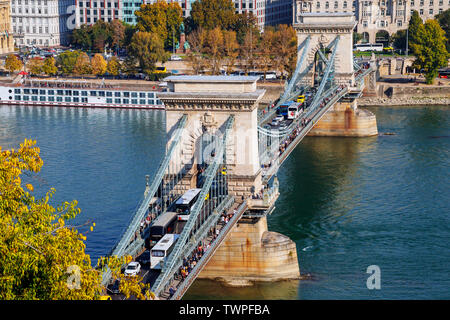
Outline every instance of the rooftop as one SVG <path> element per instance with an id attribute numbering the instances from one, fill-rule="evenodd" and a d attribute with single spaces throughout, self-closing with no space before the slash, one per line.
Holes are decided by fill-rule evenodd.
<path id="1" fill-rule="evenodd" d="M 204 82 L 235 82 L 233 83 L 240 82 L 254 82 L 259 80 L 260 76 L 247 76 L 225 75 L 182 75 L 178 76 L 170 76 L 164 79 L 164 81 L 171 82 L 197 82 L 195 83 Z"/>

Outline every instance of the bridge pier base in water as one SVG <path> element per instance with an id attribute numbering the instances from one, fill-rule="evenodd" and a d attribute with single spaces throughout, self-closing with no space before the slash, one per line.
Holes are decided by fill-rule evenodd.
<path id="1" fill-rule="evenodd" d="M 331 108 L 313 128 L 308 135 L 312 136 L 362 137 L 373 136 L 378 134 L 376 116 L 368 110 L 357 108 L 357 99 L 352 102 L 338 102 Z"/>
<path id="2" fill-rule="evenodd" d="M 266 216 L 258 218 L 242 218 L 232 229 L 214 255 L 197 278 L 210 279 L 224 281 L 227 285 L 236 286 L 243 286 L 250 285 L 255 281 L 274 281 L 294 279 L 300 279 L 300 271 L 297 257 L 296 244 L 286 236 L 276 232 L 268 231 Z"/>

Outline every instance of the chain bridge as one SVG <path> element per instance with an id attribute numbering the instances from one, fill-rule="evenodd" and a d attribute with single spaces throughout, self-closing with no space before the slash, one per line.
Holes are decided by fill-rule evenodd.
<path id="1" fill-rule="evenodd" d="M 130 255 L 136 258 L 148 247 L 149 231 L 154 223 L 172 211 L 173 203 L 187 191 L 193 188 L 201 189 L 187 219 L 179 223 L 172 232 L 178 235 L 177 240 L 158 271 L 150 270 L 144 280 L 151 285 L 151 289 L 159 299 L 181 299 L 194 280 L 203 272 L 214 277 L 214 273 L 236 273 L 242 275 L 253 267 L 237 260 L 234 265 L 232 259 L 242 259 L 229 253 L 220 255 L 224 259 L 228 259 L 226 263 L 218 258 L 221 245 L 238 232 L 246 232 L 273 211 L 280 191 L 277 176 L 277 171 L 293 150 L 329 110 L 342 103 L 354 108 L 365 87 L 365 81 L 374 74 L 375 63 L 358 64 L 353 62 L 352 45 L 352 33 L 356 23 L 353 16 L 342 14 L 312 15 L 304 14 L 299 17 L 299 23 L 294 25 L 298 38 L 298 51 L 296 68 L 277 102 L 262 109 L 259 105 L 265 91 L 257 88 L 257 77 L 245 76 L 171 76 L 167 78 L 168 90 L 158 96 L 165 104 L 166 114 L 167 142 L 165 154 L 151 182 L 147 181 L 145 194 L 129 225 L 109 254 L 119 256 Z M 282 260 L 278 265 L 267 261 L 266 254 L 257 253 L 260 269 L 262 264 L 270 270 L 281 270 L 290 263 L 293 267 L 286 274 L 300 275 L 294 243 L 292 260 L 288 263 Z M 306 97 L 300 109 L 288 120 L 283 120 L 281 125 L 274 125 L 273 119 L 280 116 L 278 110 L 289 101 L 296 101 L 299 95 Z M 272 234 L 263 226 L 257 236 L 268 243 Z M 107 269 L 103 275 L 103 284 L 107 285 L 111 279 L 111 272 Z M 188 271 L 184 268 L 189 263 Z M 151 222 L 143 224 L 146 219 Z"/>

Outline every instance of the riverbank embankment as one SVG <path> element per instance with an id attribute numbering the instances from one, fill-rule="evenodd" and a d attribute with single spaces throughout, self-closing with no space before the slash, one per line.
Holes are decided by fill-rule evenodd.
<path id="1" fill-rule="evenodd" d="M 377 81 L 376 88 L 376 96 L 364 96 L 358 100 L 358 106 L 362 107 L 369 106 L 384 106 L 388 104 L 393 106 L 420 105 L 450 105 L 450 81 L 447 79 L 438 79 L 436 85 L 427 85 L 420 81 L 410 81 L 406 78 L 394 79 L 389 78 Z"/>

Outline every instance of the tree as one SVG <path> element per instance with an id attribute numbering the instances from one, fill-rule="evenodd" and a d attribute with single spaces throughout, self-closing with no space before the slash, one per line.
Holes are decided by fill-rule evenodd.
<path id="1" fill-rule="evenodd" d="M 407 37 L 406 29 L 402 30 L 399 30 L 395 33 L 393 34 L 391 38 L 393 45 L 394 48 L 397 49 L 404 51 L 406 51 L 406 35 Z M 409 48 L 409 43 L 408 46 Z"/>
<path id="2" fill-rule="evenodd" d="M 133 60 L 131 61 L 137 60 L 139 66 L 143 72 L 147 73 L 151 73 L 155 70 L 155 66 L 156 62 L 160 61 L 164 63 L 168 60 L 168 55 L 165 51 L 163 42 L 156 33 L 142 32 L 138 32 L 133 35 L 130 45 L 128 48 L 129 57 Z"/>
<path id="3" fill-rule="evenodd" d="M 80 52 L 80 53 L 77 58 L 75 65 L 72 71 L 74 74 L 79 75 L 84 75 L 91 74 L 92 72 L 91 64 L 89 56 L 84 52 Z"/>
<path id="4" fill-rule="evenodd" d="M 26 67 L 30 73 L 37 75 L 41 74 L 43 70 L 44 61 L 42 58 L 38 57 L 34 57 L 34 58 L 29 59 L 26 65 Z"/>
<path id="5" fill-rule="evenodd" d="M 93 44 L 92 35 L 92 26 L 90 26 L 85 24 L 80 26 L 80 28 L 76 29 L 73 30 L 71 36 L 71 43 L 79 47 L 84 50 L 91 50 Z"/>
<path id="6" fill-rule="evenodd" d="M 123 22 L 117 19 L 115 19 L 110 22 L 110 26 L 112 35 L 112 39 L 111 44 L 113 47 L 118 48 L 123 42 L 125 38 L 125 31 L 126 27 Z"/>
<path id="7" fill-rule="evenodd" d="M 435 17 L 439 23 L 441 27 L 445 32 L 445 35 L 447 39 L 446 46 L 447 51 L 450 52 L 450 9 L 448 9 L 439 14 Z"/>
<path id="8" fill-rule="evenodd" d="M 74 68 L 77 61 L 78 56 L 80 55 L 80 51 L 65 51 L 58 55 L 57 60 L 57 64 L 59 68 L 63 74 L 72 74 Z"/>
<path id="9" fill-rule="evenodd" d="M 282 25 L 278 25 L 274 36 L 273 49 L 274 57 L 273 61 L 276 68 L 282 75 L 286 73 L 290 74 L 294 71 L 296 62 L 297 54 L 297 38 L 296 33 L 292 26 Z"/>
<path id="10" fill-rule="evenodd" d="M 190 14 L 192 18 L 192 20 L 196 27 L 200 27 L 204 29 L 211 30 L 217 27 L 221 29 L 229 30 L 233 26 L 236 21 L 235 7 L 232 0 L 200 0 L 193 2 Z"/>
<path id="11" fill-rule="evenodd" d="M 236 38 L 240 45 L 243 45 L 245 40 L 245 36 L 249 33 L 255 36 L 260 36 L 260 31 L 257 24 L 257 18 L 250 12 L 245 12 L 236 15 L 236 21 L 231 27 L 236 33 Z"/>
<path id="12" fill-rule="evenodd" d="M 273 58 L 276 53 L 274 52 L 273 47 L 275 39 L 275 31 L 271 28 L 266 28 L 262 35 L 261 40 L 258 47 L 258 60 L 259 68 L 264 71 L 264 80 L 266 76 L 266 72 L 270 70 L 272 66 L 272 62 Z"/>
<path id="13" fill-rule="evenodd" d="M 14 72 L 19 70 L 22 69 L 23 65 L 22 61 L 15 55 L 13 54 L 9 54 L 5 60 L 5 68 L 10 72 Z"/>
<path id="14" fill-rule="evenodd" d="M 101 272 L 105 270 L 106 264 L 111 270 L 114 279 L 120 277 L 120 267 L 131 260 L 129 256 L 118 258 L 114 256 L 106 258 L 100 258 L 95 269 L 91 266 L 90 256 L 85 253 L 86 233 L 93 230 L 96 223 L 89 221 L 76 226 L 70 224 L 81 211 L 77 206 L 77 201 L 65 202 L 55 208 L 48 202 L 56 190 L 52 188 L 42 198 L 36 199 L 34 195 L 34 186 L 29 181 L 22 187 L 22 181 L 32 179 L 41 169 L 43 165 L 39 148 L 35 146 L 35 141 L 25 139 L 18 149 L 4 150 L 0 149 L 0 254 L 0 300 L 20 299 L 25 300 L 62 300 L 99 299 L 105 289 L 101 284 Z M 119 288 L 127 297 L 133 295 L 140 299 L 155 297 L 149 290 L 149 286 L 141 284 L 142 277 L 123 277 Z M 87 229 L 84 233 L 80 232 L 81 227 Z"/>
<path id="15" fill-rule="evenodd" d="M 106 71 L 107 67 L 107 63 L 106 61 L 101 54 L 97 53 L 98 54 L 95 54 L 91 60 L 91 66 L 92 74 L 97 75 L 103 75 Z"/>
<path id="16" fill-rule="evenodd" d="M 120 60 L 115 56 L 114 56 L 110 58 L 107 64 L 106 71 L 110 74 L 114 76 L 115 76 L 119 75 L 120 71 Z"/>
<path id="17" fill-rule="evenodd" d="M 353 34 L 353 44 L 356 44 L 363 39 L 363 35 L 362 33 L 358 33 L 354 31 Z"/>
<path id="18" fill-rule="evenodd" d="M 409 37 L 408 41 L 410 45 L 411 46 L 418 41 L 419 34 L 419 30 L 423 24 L 422 18 L 421 20 L 419 13 L 415 10 L 414 10 L 411 16 L 408 27 L 408 33 L 409 33 L 408 37 Z"/>
<path id="19" fill-rule="evenodd" d="M 112 42 L 112 31 L 110 25 L 102 20 L 97 20 L 93 26 L 92 24 L 92 49 L 97 52 L 103 52 L 107 44 L 111 44 Z"/>
<path id="20" fill-rule="evenodd" d="M 221 29 L 218 27 L 208 31 L 206 41 L 206 46 L 205 51 L 208 56 L 208 66 L 210 69 L 212 74 L 217 75 L 215 74 L 220 74 L 221 63 L 223 59 L 223 48 L 224 38 Z"/>
<path id="21" fill-rule="evenodd" d="M 414 64 L 420 69 L 424 69 L 425 73 L 426 83 L 431 84 L 438 74 L 438 69 L 447 65 L 447 60 L 449 56 L 445 46 L 447 40 L 444 35 L 445 33 L 439 25 L 437 21 L 429 19 L 424 24 L 420 24 L 415 34 L 414 41 L 412 44 L 412 49 L 416 59 Z"/>
<path id="22" fill-rule="evenodd" d="M 55 62 L 56 64 L 55 58 L 51 57 L 47 57 L 44 61 L 42 68 L 42 72 L 48 75 L 55 75 L 58 71 L 58 67 L 57 69 Z"/>
<path id="23" fill-rule="evenodd" d="M 238 51 L 239 45 L 236 38 L 236 32 L 223 30 L 222 32 L 223 34 L 223 51 L 225 63 L 227 67 L 227 72 L 229 75 L 232 71 L 233 73 L 233 68 L 237 58 L 239 52 Z"/>
<path id="24" fill-rule="evenodd" d="M 135 14 L 137 18 L 137 22 L 136 26 L 139 31 L 154 33 L 163 41 L 165 49 L 171 47 L 176 39 L 178 39 L 180 26 L 183 21 L 182 14 L 182 10 L 178 2 L 172 2 L 169 4 L 164 1 L 159 0 L 155 3 L 141 5 L 140 10 L 136 11 Z"/>
<path id="25" fill-rule="evenodd" d="M 251 29 L 245 34 L 244 41 L 240 48 L 241 63 L 243 63 L 243 69 L 246 74 L 250 69 L 254 69 L 256 65 L 257 56 L 258 34 L 254 34 Z"/>

